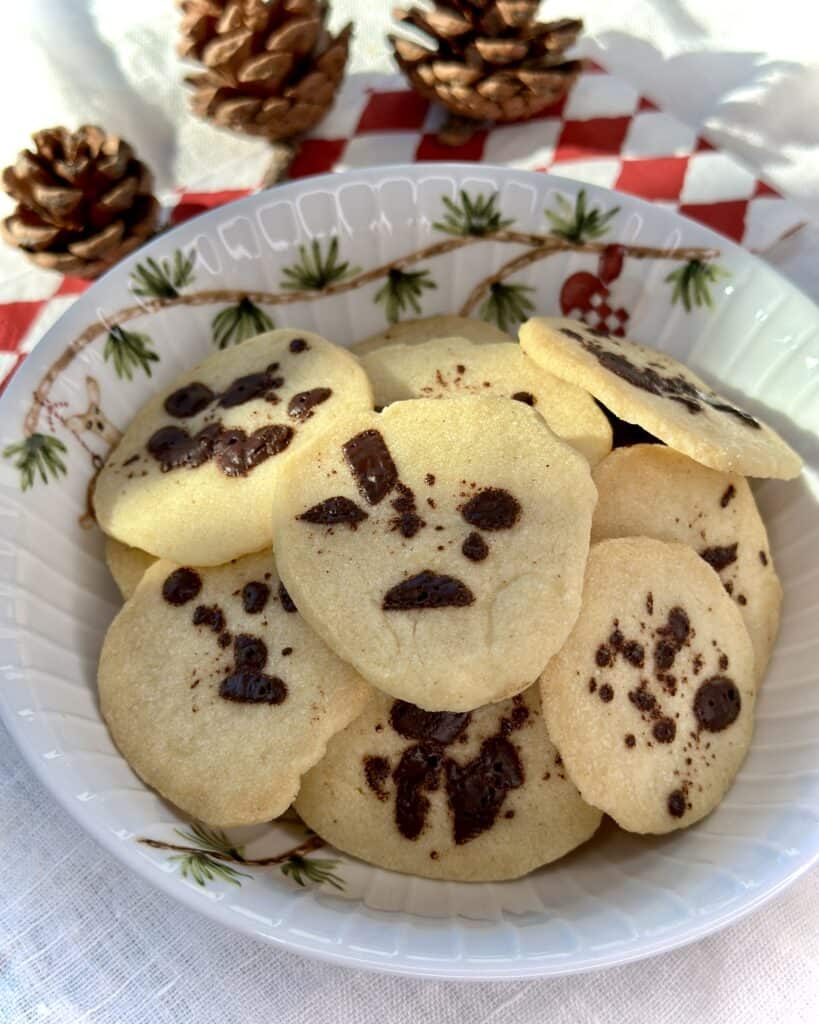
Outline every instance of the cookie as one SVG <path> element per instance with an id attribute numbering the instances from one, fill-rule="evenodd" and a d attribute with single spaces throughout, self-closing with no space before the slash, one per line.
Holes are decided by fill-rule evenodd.
<path id="1" fill-rule="evenodd" d="M 664 833 L 691 825 L 713 810 L 724 796 L 743 761 L 752 736 L 755 693 L 753 649 L 737 605 L 728 597 L 718 577 L 691 547 L 644 538 L 605 540 L 591 547 L 580 615 L 568 640 L 540 678 L 546 725 L 570 776 L 587 802 L 608 814 L 624 829 L 641 833 Z"/>
<path id="2" fill-rule="evenodd" d="M 602 814 L 584 803 L 563 770 L 558 753 L 546 734 L 536 685 L 513 699 L 465 713 L 429 712 L 379 694 L 350 726 L 331 740 L 325 758 L 304 777 L 295 808 L 307 825 L 335 847 L 378 866 L 423 877 L 464 881 L 494 881 L 519 877 L 566 854 L 596 832 Z"/>
<path id="3" fill-rule="evenodd" d="M 338 415 L 349 409 L 372 408 L 372 396 L 367 377 L 354 356 L 314 334 L 279 329 L 217 353 L 184 374 L 141 408 L 101 471 L 94 492 L 94 511 L 103 530 L 123 543 L 178 562 L 201 566 L 219 564 L 270 545 L 269 502 L 275 480 L 290 458 Z"/>
<path id="4" fill-rule="evenodd" d="M 768 426 L 716 392 L 684 365 L 665 353 L 588 328 L 585 324 L 566 319 L 535 318 L 522 325 L 519 338 L 524 352 L 543 369 L 586 390 L 621 419 L 638 424 L 656 438 L 710 468 L 752 476 L 789 479 L 800 475 L 802 459 Z"/>
<path id="5" fill-rule="evenodd" d="M 265 822 L 284 812 L 297 793 L 302 775 L 322 758 L 329 738 L 362 712 L 371 691 L 351 667 L 338 660 L 294 610 L 277 577 L 270 554 L 260 553 L 217 568 L 191 569 L 162 560 L 151 567 L 107 632 L 100 660 L 98 680 L 102 712 L 116 745 L 137 774 L 187 814 L 209 824 L 222 827 Z"/>
<path id="6" fill-rule="evenodd" d="M 105 544 L 105 561 L 124 600 L 128 600 L 132 595 L 145 572 L 156 561 L 155 557 L 140 549 L 130 547 L 110 537 L 106 537 Z"/>
<path id="7" fill-rule="evenodd" d="M 429 710 L 468 710 L 519 693 L 533 682 L 567 636 L 578 612 L 595 492 L 586 460 L 552 433 L 532 407 L 503 399 L 466 397 L 442 401 L 425 399 L 394 403 L 383 412 L 340 415 L 326 433 L 292 458 L 273 498 L 273 533 L 280 572 L 299 610 L 327 643 L 377 688 Z"/>
<path id="8" fill-rule="evenodd" d="M 512 337 L 486 321 L 453 315 L 437 315 L 431 317 L 401 321 L 391 325 L 384 330 L 359 341 L 351 345 L 351 351 L 360 356 L 392 344 L 401 344 L 408 345 L 421 344 L 437 338 L 456 336 L 466 338 L 476 343 L 490 343 L 515 341 Z"/>
<path id="9" fill-rule="evenodd" d="M 687 544 L 718 572 L 724 587 L 737 604 L 754 647 L 757 680 L 763 679 L 779 626 L 782 588 L 774 568 L 766 530 L 745 477 L 712 470 L 666 447 L 642 445 L 615 451 L 598 465 L 593 474 L 599 497 L 592 524 L 592 542 L 615 537 L 642 536 Z"/>
<path id="10" fill-rule="evenodd" d="M 543 371 L 524 355 L 518 344 L 507 342 L 478 344 L 462 337 L 446 337 L 415 345 L 393 344 L 362 356 L 362 363 L 371 381 L 376 407 L 383 407 L 395 401 L 412 398 L 447 398 L 470 394 L 512 398 L 534 407 L 554 432 L 582 454 L 593 466 L 611 450 L 612 430 L 605 415 L 589 394 Z"/>

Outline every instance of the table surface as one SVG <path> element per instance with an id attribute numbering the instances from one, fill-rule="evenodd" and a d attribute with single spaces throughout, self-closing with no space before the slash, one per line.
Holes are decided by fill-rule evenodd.
<path id="1" fill-rule="evenodd" d="M 659 958 L 591 975 L 514 984 L 421 982 L 330 967 L 275 950 L 220 928 L 175 904 L 123 868 L 84 834 L 41 787 L 0 727 L 0 1021 L 4 1024 L 211 1024 L 313 1024 L 317 1021 L 394 1022 L 588 1022 L 806 1022 L 819 1020 L 819 872 L 811 873 L 750 918 L 702 942 Z M 590 31 L 583 49 L 725 150 L 735 153 L 804 210 L 806 227 L 770 250 L 765 257 L 819 300 L 819 67 L 802 0 L 780 0 L 776 8 L 732 0 L 553 1 L 546 14 L 582 14 Z M 11 49 L 0 66 L 0 95 L 7 97 L 0 134 L 0 161 L 7 164 L 35 127 L 86 120 L 117 125 L 156 171 L 162 190 L 195 180 L 197 165 L 214 160 L 213 133 L 188 118 L 171 46 L 176 15 L 168 0 L 95 0 L 30 0 L 4 12 Z M 335 0 L 333 23 L 355 18 L 357 34 L 349 73 L 392 70 L 383 37 L 389 26 L 389 4 L 363 0 Z M 258 156 L 257 141 L 219 140 L 226 158 Z"/>

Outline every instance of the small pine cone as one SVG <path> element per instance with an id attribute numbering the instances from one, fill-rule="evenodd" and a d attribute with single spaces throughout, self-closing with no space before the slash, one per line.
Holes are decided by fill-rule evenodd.
<path id="1" fill-rule="evenodd" d="M 570 88 L 580 69 L 580 61 L 566 59 L 564 53 L 582 29 L 582 20 L 567 19 L 546 23 L 537 21 L 538 0 L 452 0 L 436 3 L 432 9 L 396 9 L 393 17 L 427 36 L 423 44 L 405 37 L 390 36 L 395 59 L 416 92 L 428 99 L 442 102 L 457 118 L 503 122 L 530 118 L 556 101 Z"/>
<path id="2" fill-rule="evenodd" d="M 14 212 L 0 223 L 0 232 L 8 243 L 21 249 L 37 266 L 77 277 L 94 278 L 144 242 L 155 231 L 160 207 L 152 192 L 152 175 L 146 166 L 135 157 L 130 144 L 96 126 L 85 126 L 72 133 L 64 127 L 47 129 L 33 134 L 34 150 L 22 150 L 13 166 L 6 167 L 2 174 L 3 188 L 18 204 Z"/>
<path id="3" fill-rule="evenodd" d="M 349 23 L 335 38 L 325 28 L 328 7 L 323 0 L 178 0 L 182 13 L 179 55 L 200 62 L 206 69 L 185 79 L 193 88 L 191 104 L 194 113 L 223 127 L 277 141 L 299 137 L 317 124 L 329 110 L 342 79 L 347 61 L 352 27 Z"/>

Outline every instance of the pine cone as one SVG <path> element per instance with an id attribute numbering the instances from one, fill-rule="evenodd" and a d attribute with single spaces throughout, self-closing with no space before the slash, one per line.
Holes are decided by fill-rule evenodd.
<path id="1" fill-rule="evenodd" d="M 325 115 L 331 105 L 345 69 L 352 27 L 350 23 L 334 38 L 325 28 L 328 6 L 321 0 L 178 0 L 183 13 L 179 55 L 200 61 L 208 70 L 185 79 L 194 89 L 191 104 L 195 113 L 225 127 L 274 140 L 288 139 L 308 131 Z"/>
<path id="2" fill-rule="evenodd" d="M 501 122 L 529 118 L 556 101 L 571 86 L 581 67 L 581 62 L 564 58 L 564 52 L 574 41 L 584 25 L 580 19 L 567 19 L 546 23 L 536 21 L 539 0 L 450 0 L 436 3 L 433 9 L 396 9 L 393 17 L 424 32 L 437 46 L 435 50 L 406 38 L 390 35 L 396 61 L 417 93 L 431 100 L 440 100 L 456 117 Z"/>
<path id="3" fill-rule="evenodd" d="M 50 128 L 32 135 L 36 151 L 22 150 L 13 166 L 5 168 L 2 177 L 4 190 L 19 203 L 12 215 L 0 222 L 0 231 L 8 243 L 22 249 L 37 266 L 80 277 L 94 278 L 141 244 L 155 231 L 160 207 L 152 192 L 152 175 L 145 165 L 135 158 L 131 145 L 95 126 L 83 126 L 73 133 L 64 127 Z"/>

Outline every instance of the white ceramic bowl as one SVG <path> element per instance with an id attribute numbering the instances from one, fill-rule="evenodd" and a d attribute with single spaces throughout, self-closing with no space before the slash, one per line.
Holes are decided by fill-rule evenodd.
<path id="1" fill-rule="evenodd" d="M 424 976 L 489 979 L 553 975 L 626 962 L 702 937 L 758 906 L 815 862 L 819 848 L 819 494 L 819 312 L 804 296 L 760 262 L 706 229 L 639 200 L 586 186 L 554 177 L 472 165 L 414 165 L 307 179 L 230 204 L 174 229 L 116 267 L 77 301 L 29 356 L 2 399 L 0 663 L 4 678 L 0 701 L 5 722 L 31 765 L 65 808 L 119 859 L 177 899 L 219 921 L 296 951 L 351 965 Z M 384 327 L 388 305 L 403 317 L 469 309 L 475 315 L 560 311 L 625 327 L 632 337 L 670 351 L 778 428 L 806 459 L 806 472 L 796 483 L 764 482 L 757 490 L 786 594 L 781 634 L 759 703 L 756 735 L 746 764 L 719 810 L 687 831 L 648 840 L 605 827 L 591 843 L 555 865 L 514 883 L 469 885 L 435 882 L 391 874 L 324 850 L 308 853 L 308 866 L 290 852 L 306 838 L 296 823 L 232 830 L 230 837 L 176 834 L 190 825 L 136 778 L 111 744 L 94 695 L 96 660 L 106 626 L 119 605 L 102 559 L 102 537 L 85 516 L 91 474 L 134 412 L 154 390 L 212 351 L 215 342 L 274 323 L 312 329 L 343 345 Z M 241 845 L 244 858 L 282 857 L 280 863 L 258 866 L 145 844 L 146 839 L 185 847 L 225 849 Z M 331 236 L 337 235 L 336 280 L 321 291 L 311 243 L 317 239 L 325 279 Z M 190 268 L 173 253 L 196 255 Z"/>

